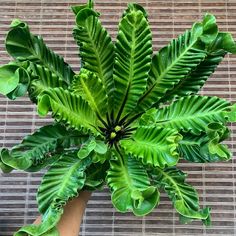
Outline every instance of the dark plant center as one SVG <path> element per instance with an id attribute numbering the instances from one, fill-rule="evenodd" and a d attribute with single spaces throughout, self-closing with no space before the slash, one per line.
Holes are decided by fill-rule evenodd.
<path id="1" fill-rule="evenodd" d="M 126 133 L 127 129 L 126 129 L 121 125 L 122 126 L 117 125 L 114 127 L 112 126 L 107 129 L 105 129 L 104 133 L 105 139 L 106 137 L 106 142 L 111 146 L 115 143 L 122 139 L 122 138 L 126 136 Z"/>

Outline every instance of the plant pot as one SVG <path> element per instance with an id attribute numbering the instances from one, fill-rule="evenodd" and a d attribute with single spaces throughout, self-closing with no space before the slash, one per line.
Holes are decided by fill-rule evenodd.
<path id="1" fill-rule="evenodd" d="M 57 228 L 60 234 L 60 236 L 78 236 L 80 231 L 80 227 L 83 217 L 83 215 L 87 205 L 87 203 L 92 193 L 87 191 L 82 191 L 79 196 L 73 199 L 66 204 L 64 208 L 64 212 L 57 226 Z M 34 224 L 39 224 L 41 221 L 41 217 L 39 217 L 35 220 Z"/>

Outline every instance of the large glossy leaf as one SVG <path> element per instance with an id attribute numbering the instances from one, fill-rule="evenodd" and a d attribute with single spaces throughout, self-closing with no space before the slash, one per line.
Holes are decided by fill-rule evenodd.
<path id="1" fill-rule="evenodd" d="M 171 99 L 176 96 L 184 96 L 197 93 L 201 88 L 209 77 L 215 70 L 218 65 L 223 59 L 227 52 L 236 53 L 236 45 L 230 33 L 218 33 L 216 39 L 208 46 L 207 50 L 207 54 L 204 60 L 199 63 L 194 70 L 193 70 L 184 78 L 170 90 L 161 98 L 160 102 L 164 102 Z"/>
<path id="2" fill-rule="evenodd" d="M 118 119 L 133 110 L 136 105 L 138 100 L 145 90 L 146 88 L 146 83 L 148 75 L 150 69 L 152 49 L 151 36 L 151 32 L 149 27 L 148 22 L 142 11 L 138 10 L 135 8 L 131 8 L 132 4 L 131 3 L 129 12 L 124 16 L 119 25 L 119 28 L 115 50 L 114 81 L 115 81 L 115 105 L 114 110 L 117 114 L 118 111 Z"/>
<path id="3" fill-rule="evenodd" d="M 181 139 L 181 137 L 176 130 L 165 128 L 153 126 L 142 126 L 137 129 L 136 133 L 129 138 L 130 139 L 125 139 L 120 141 L 121 147 L 123 147 L 126 153 L 131 155 L 139 159 L 141 159 L 144 164 L 149 164 L 153 166 L 158 166 L 162 168 L 166 166 L 171 166 L 175 165 L 178 161 L 179 157 L 177 150 L 178 143 Z"/>
<path id="4" fill-rule="evenodd" d="M 219 122 L 226 123 L 230 115 L 231 107 L 230 103 L 226 100 L 215 97 L 199 96 L 196 95 L 192 96 L 184 97 L 174 102 L 168 106 L 159 109 L 153 112 L 152 117 L 154 122 L 158 125 L 165 127 L 176 129 L 179 131 L 190 132 L 193 134 L 199 134 L 203 131 L 205 131 L 206 126 L 210 123 L 215 122 Z M 146 119 L 144 114 L 143 119 Z"/>
<path id="5" fill-rule="evenodd" d="M 207 14 L 204 18 L 202 23 L 195 23 L 190 31 L 188 30 L 177 38 L 172 40 L 169 45 L 163 48 L 153 57 L 152 62 L 149 81 L 149 86 L 147 90 L 144 94 L 139 101 L 138 109 L 144 110 L 150 107 L 157 102 L 165 95 L 167 91 L 172 89 L 184 79 L 191 71 L 195 69 L 200 62 L 205 58 L 207 54 L 205 48 L 205 44 L 210 44 L 215 38 L 218 32 L 214 16 Z"/>
<path id="6" fill-rule="evenodd" d="M 49 88 L 53 88 L 60 87 L 66 89 L 67 87 L 67 83 L 63 80 L 61 78 L 46 67 L 43 66 L 39 64 L 34 63 L 30 63 L 30 65 L 28 69 L 30 71 L 31 77 L 31 82 L 29 88 L 29 95 L 31 99 L 31 100 L 36 101 L 39 94 Z"/>
<path id="7" fill-rule="evenodd" d="M 43 40 L 40 36 L 36 36 L 30 33 L 28 25 L 26 23 L 19 20 L 13 20 L 11 26 L 11 30 L 8 32 L 5 43 L 6 44 L 6 48 L 9 54 L 16 59 L 22 61 L 29 60 L 46 67 L 54 73 L 63 80 L 67 82 L 68 84 L 72 81 L 74 73 L 69 65 L 65 62 L 63 58 L 55 53 L 50 49 L 46 46 Z"/>
<path id="8" fill-rule="evenodd" d="M 91 158 L 88 158 L 81 160 L 78 159 L 76 152 L 73 152 L 68 154 L 64 154 L 57 162 L 53 164 L 46 174 L 44 176 L 41 184 L 38 190 L 37 199 L 39 206 L 39 211 L 43 214 L 45 214 L 48 208 L 51 206 L 56 209 L 59 209 L 63 207 L 69 199 L 78 196 L 78 193 L 83 187 L 86 179 L 85 170 L 91 163 Z"/>
<path id="9" fill-rule="evenodd" d="M 159 193 L 155 187 L 151 186 L 151 184 L 146 171 L 142 165 L 138 161 L 134 159 L 130 156 L 123 156 L 123 154 L 117 154 L 116 160 L 110 160 L 110 168 L 107 173 L 107 182 L 112 192 L 112 202 L 116 209 L 121 212 L 126 212 L 131 209 L 134 213 L 134 214 L 139 216 L 148 214 L 156 205 L 159 201 Z"/>
<path id="10" fill-rule="evenodd" d="M 71 147 L 78 146 L 78 147 L 88 139 L 88 137 L 79 133 L 75 131 L 67 130 L 62 126 L 58 124 L 53 125 L 47 125 L 41 128 L 34 133 L 25 137 L 21 143 L 17 145 L 9 151 L 6 149 L 2 149 L 0 157 L 1 161 L 6 165 L 11 167 L 15 169 L 30 171 L 37 171 L 48 165 L 49 165 L 58 160 L 59 156 L 58 154 L 65 148 L 69 148 Z"/>
<path id="11" fill-rule="evenodd" d="M 82 67 L 92 72 L 96 73 L 99 78 L 102 82 L 106 89 L 106 91 L 110 98 L 114 88 L 114 83 L 112 75 L 114 59 L 114 46 L 112 42 L 111 38 L 106 30 L 102 25 L 99 19 L 99 14 L 90 8 L 94 5 L 92 3 L 87 5 L 89 7 L 82 6 L 76 9 L 76 24 L 78 26 L 74 29 L 73 34 L 76 41 L 80 49 L 80 55 L 81 59 Z"/>
<path id="12" fill-rule="evenodd" d="M 178 149 L 181 157 L 187 160 L 192 162 L 203 163 L 209 162 L 226 161 L 230 159 L 232 155 L 228 149 L 226 145 L 221 144 L 219 143 L 229 137 L 229 130 L 225 127 L 220 124 L 216 123 L 212 123 L 207 126 L 207 132 L 200 135 L 184 134 L 182 139 L 179 143 Z"/>
<path id="13" fill-rule="evenodd" d="M 104 117 L 108 111 L 107 94 L 106 96 L 105 88 L 102 83 L 100 79 L 93 73 L 85 69 L 82 69 L 79 75 L 76 75 L 72 85 L 73 93 L 79 95 L 84 98 L 98 115 L 100 117 Z"/>
<path id="14" fill-rule="evenodd" d="M 153 180 L 158 186 L 162 187 L 166 191 L 174 206 L 177 212 L 185 217 L 193 219 L 202 219 L 204 223 L 209 218 L 210 210 L 209 208 L 199 209 L 199 200 L 198 195 L 195 189 L 190 185 L 185 182 L 186 174 L 174 167 L 170 167 L 163 170 L 159 168 L 155 169 L 152 174 L 153 174 Z"/>
<path id="15" fill-rule="evenodd" d="M 54 118 L 59 122 L 62 122 L 66 124 L 71 128 L 74 128 L 78 130 L 82 130 L 85 132 L 92 131 L 95 135 L 99 134 L 97 130 L 93 127 L 96 127 L 97 121 L 96 117 L 94 112 L 88 104 L 82 97 L 72 94 L 68 90 L 64 90 L 61 88 L 56 88 L 54 89 L 50 89 L 46 91 L 40 96 L 38 104 L 38 111 L 41 116 L 45 116 L 51 109 Z"/>

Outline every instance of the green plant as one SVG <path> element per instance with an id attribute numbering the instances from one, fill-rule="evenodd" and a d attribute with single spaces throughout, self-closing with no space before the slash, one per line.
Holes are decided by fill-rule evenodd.
<path id="1" fill-rule="evenodd" d="M 72 32 L 80 50 L 81 70 L 76 74 L 63 59 L 47 47 L 42 38 L 31 33 L 27 24 L 19 20 L 14 20 L 6 38 L 6 49 L 14 60 L 0 68 L 0 92 L 12 100 L 27 93 L 30 98 L 37 106 L 39 115 L 46 116 L 50 111 L 56 123 L 42 127 L 34 133 L 24 138 L 22 142 L 11 149 L 2 148 L 0 154 L 0 167 L 4 173 L 15 169 L 33 172 L 49 167 L 38 190 L 37 199 L 40 213 L 44 216 L 41 224 L 22 227 L 15 235 L 57 235 L 56 225 L 63 211 L 63 207 L 68 200 L 78 195 L 80 191 L 100 189 L 105 183 L 110 187 L 113 206 L 120 212 L 132 211 L 137 216 L 146 215 L 158 205 L 160 196 L 159 190 L 164 188 L 180 216 L 180 221 L 185 223 L 195 219 L 201 219 L 205 225 L 210 225 L 210 207 L 200 209 L 197 193 L 193 187 L 185 182 L 186 175 L 175 166 L 181 158 L 193 162 L 205 162 L 228 161 L 232 156 L 226 145 L 220 143 L 228 138 L 230 133 L 226 123 L 236 121 L 235 112 L 236 107 L 225 100 L 217 97 L 200 96 L 197 93 L 227 53 L 236 53 L 236 45 L 230 33 L 219 32 L 214 16 L 210 14 L 205 15 L 202 22 L 195 23 L 192 27 L 153 56 L 152 45 L 152 36 L 146 11 L 139 4 L 129 4 L 121 20 L 115 45 L 99 19 L 99 13 L 93 9 L 93 0 L 84 5 L 71 7 L 76 16 L 76 26 Z"/>

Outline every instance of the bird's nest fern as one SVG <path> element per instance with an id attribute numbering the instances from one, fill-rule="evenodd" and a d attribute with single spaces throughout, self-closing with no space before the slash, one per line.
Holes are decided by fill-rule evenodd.
<path id="1" fill-rule="evenodd" d="M 76 17 L 76 25 L 73 31 L 74 38 L 78 45 L 81 62 L 81 70 L 76 74 L 62 58 L 46 46 L 42 38 L 31 33 L 27 23 L 14 19 L 6 38 L 6 49 L 13 59 L 9 64 L 0 67 L 0 92 L 12 99 L 28 94 L 32 102 L 36 104 L 39 115 L 46 116 L 49 112 L 55 120 L 53 124 L 42 127 L 34 133 L 24 138 L 22 142 L 10 150 L 3 148 L 0 153 L 0 166 L 3 172 L 9 172 L 14 169 L 32 172 L 49 167 L 38 190 L 37 199 L 40 212 L 43 216 L 41 225 L 23 226 L 15 235 L 58 235 L 56 227 L 67 201 L 76 196 L 83 190 L 97 190 L 107 184 L 111 192 L 111 199 L 114 206 L 120 212 L 132 211 L 136 216 L 143 216 L 152 211 L 159 204 L 161 188 L 166 192 L 183 223 L 199 218 L 206 225 L 210 225 L 210 207 L 200 209 L 197 191 L 185 181 L 186 175 L 175 166 L 180 159 L 198 163 L 226 161 L 232 157 L 226 145 L 220 143 L 229 137 L 229 130 L 226 125 L 236 119 L 235 106 L 222 98 L 202 96 L 197 93 L 227 53 L 236 53 L 236 45 L 230 33 L 219 32 L 214 15 L 206 14 L 201 22 L 194 23 L 192 27 L 153 55 L 152 44 L 152 36 L 146 11 L 139 4 L 129 4 L 121 19 L 115 44 L 101 23 L 98 12 L 94 8 L 92 0 L 86 4 L 72 7 Z"/>

